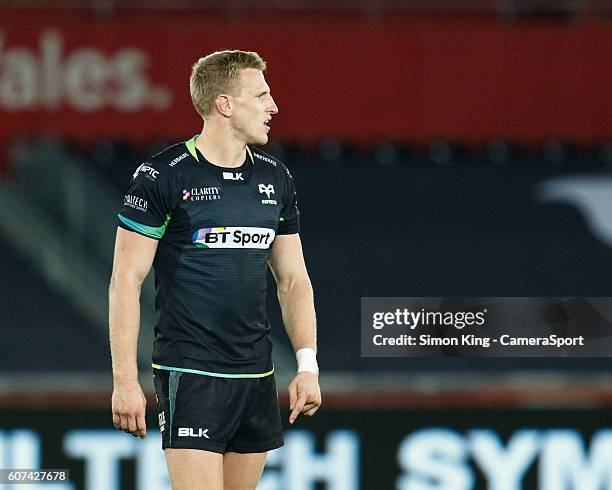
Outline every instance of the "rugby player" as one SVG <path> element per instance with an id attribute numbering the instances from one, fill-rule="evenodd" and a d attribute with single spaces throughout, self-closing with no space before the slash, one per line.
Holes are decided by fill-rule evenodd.
<path id="1" fill-rule="evenodd" d="M 267 266 L 273 271 L 286 330 L 296 353 L 299 370 L 289 386 L 290 424 L 301 414 L 314 415 L 321 403 L 316 356 L 316 328 L 312 288 L 304 262 L 299 234 L 299 214 L 293 178 L 282 162 L 253 146 L 267 144 L 270 119 L 279 112 L 263 74 L 266 64 L 256 52 L 219 51 L 199 59 L 193 66 L 190 82 L 191 101 L 204 122 L 201 133 L 183 143 L 172 145 L 136 168 L 119 215 L 111 283 L 109 317 L 114 386 L 112 408 L 114 426 L 135 436 L 146 437 L 145 398 L 138 382 L 136 354 L 140 317 L 140 288 L 152 265 L 155 271 L 157 320 L 153 356 L 153 369 L 163 447 L 174 490 L 255 490 L 262 472 L 267 452 L 283 445 L 280 414 L 271 358 L 270 328 L 265 309 Z"/>

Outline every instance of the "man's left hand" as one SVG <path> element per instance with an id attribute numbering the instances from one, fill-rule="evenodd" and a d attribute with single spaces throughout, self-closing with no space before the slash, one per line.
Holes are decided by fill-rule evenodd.
<path id="1" fill-rule="evenodd" d="M 297 374 L 289 385 L 290 408 L 291 412 L 289 419 L 291 425 L 295 421 L 299 414 L 303 413 L 308 416 L 314 415 L 321 404 L 321 395 L 318 380 L 318 376 L 313 373 L 304 371 Z"/>

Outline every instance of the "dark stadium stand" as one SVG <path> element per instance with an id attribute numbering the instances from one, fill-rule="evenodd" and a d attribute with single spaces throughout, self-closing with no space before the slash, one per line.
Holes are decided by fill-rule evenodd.
<path id="1" fill-rule="evenodd" d="M 523 152 L 501 165 L 492 164 L 486 156 L 453 147 L 450 160 L 436 164 L 427 149 L 409 154 L 405 149 L 392 165 L 380 165 L 371 153 L 340 145 L 333 151 L 328 148 L 299 148 L 288 145 L 270 145 L 269 151 L 281 156 L 290 167 L 297 183 L 302 219 L 302 241 L 316 293 L 321 345 L 320 359 L 329 371 L 380 369 L 467 369 L 488 367 L 492 369 L 534 368 L 609 369 L 609 360 L 551 359 L 494 360 L 442 359 L 366 359 L 360 357 L 359 308 L 361 296 L 605 296 L 611 293 L 612 249 L 594 236 L 587 215 L 569 201 L 544 203 L 536 196 L 539 186 L 558 177 L 576 175 L 607 176 L 603 163 L 575 153 L 553 163 L 538 152 Z M 163 143 L 147 148 L 133 148 L 123 143 L 101 142 L 91 148 L 72 148 L 121 193 L 143 156 L 155 152 Z M 285 339 L 273 293 L 268 304 L 277 338 Z M 343 344 L 343 349 L 324 348 Z"/>
<path id="2" fill-rule="evenodd" d="M 2 325 L 2 341 L 0 345 L 0 356 L 2 360 L 2 371 L 7 374 L 12 373 L 86 372 L 101 371 L 107 372 L 110 368 L 110 357 L 105 336 L 74 309 L 71 303 L 51 288 L 37 270 L 20 254 L 0 239 L 0 269 L 2 273 L 0 284 L 0 294 L 3 299 L 0 314 Z"/>
<path id="3" fill-rule="evenodd" d="M 379 369 L 467 369 L 486 366 L 481 360 L 431 359 L 368 359 L 360 357 L 359 308 L 361 296 L 605 296 L 611 294 L 612 248 L 594 237 L 588 217 L 570 202 L 541 203 L 536 192 L 538 186 L 559 176 L 591 175 L 595 178 L 606 174 L 601 161 L 575 156 L 555 165 L 536 152 L 511 159 L 501 166 L 479 155 L 454 147 L 448 162 L 433 162 L 431 148 L 418 152 L 402 150 L 392 164 L 379 165 L 375 154 L 328 142 L 315 149 L 273 144 L 267 149 L 285 159 L 296 179 L 302 218 L 302 241 L 315 289 L 322 346 L 344 345 L 344 349 L 321 349 L 320 362 L 332 371 Z M 3 276 L 2 287 L 16 299 L 5 306 L 9 341 L 3 344 L 6 370 L 69 369 L 107 370 L 108 364 L 107 340 L 99 328 L 91 328 L 66 300 L 61 298 L 41 280 L 23 258 L 4 244 L 2 248 Z M 137 165 L 168 142 L 157 142 L 146 148 L 135 148 L 125 143 L 102 141 L 91 147 L 62 146 L 67 155 L 78 156 L 115 188 L 119 197 Z M 520 363 L 512 360 L 494 360 L 485 364 L 492 369 L 523 367 L 539 368 L 606 369 L 611 366 L 607 359 L 583 361 L 579 359 L 522 359 Z M 271 291 L 269 305 L 275 333 L 287 345 L 274 295 Z M 24 367 L 15 345 L 28 346 L 37 352 Z M 40 337 L 40 328 L 52 329 L 57 335 Z M 36 297 L 36 309 L 29 303 Z"/>

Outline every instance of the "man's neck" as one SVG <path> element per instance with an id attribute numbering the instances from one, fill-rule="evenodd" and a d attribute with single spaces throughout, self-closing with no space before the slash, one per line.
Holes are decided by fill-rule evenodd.
<path id="1" fill-rule="evenodd" d="M 209 163 L 222 167 L 233 168 L 239 167 L 244 164 L 246 157 L 246 147 L 244 143 L 236 139 L 227 128 L 220 128 L 215 124 L 207 122 L 204 129 L 195 141 L 195 146 Z"/>

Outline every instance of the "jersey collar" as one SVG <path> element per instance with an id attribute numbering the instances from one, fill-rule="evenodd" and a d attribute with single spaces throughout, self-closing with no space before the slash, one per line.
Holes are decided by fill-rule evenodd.
<path id="1" fill-rule="evenodd" d="M 195 146 L 195 142 L 199 135 L 197 133 L 194 137 L 184 142 L 189 152 L 193 157 L 196 161 L 201 162 L 198 156 L 198 152 Z M 254 164 L 254 158 L 251 149 L 246 144 L 246 150 L 252 164 Z"/>

